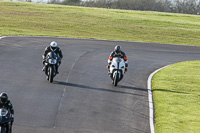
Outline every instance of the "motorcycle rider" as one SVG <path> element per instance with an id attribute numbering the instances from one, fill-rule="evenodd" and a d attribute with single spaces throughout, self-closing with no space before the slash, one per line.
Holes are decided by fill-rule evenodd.
<path id="1" fill-rule="evenodd" d="M 5 133 L 11 133 L 12 131 L 12 127 L 14 120 L 14 109 L 12 104 L 10 100 L 8 100 L 8 96 L 6 92 L 2 92 L 0 95 L 0 108 L 4 108 L 8 110 L 9 112 L 10 110 L 11 116 L 11 126 L 10 128 L 8 124 L 7 126 L 7 130 L 8 128 L 9 130 L 10 131 L 6 130 L 8 131 Z"/>
<path id="2" fill-rule="evenodd" d="M 56 73 L 59 74 L 58 69 L 59 65 L 60 67 L 61 61 L 61 60 L 63 57 L 61 49 L 56 45 L 58 45 L 57 42 L 53 41 L 50 43 L 50 46 L 46 47 L 43 56 L 42 54 L 43 62 L 43 67 L 42 71 L 44 71 L 45 68 L 46 56 L 50 51 L 51 53 L 51 51 L 56 53 L 59 57 L 58 63 L 56 65 Z"/>
<path id="3" fill-rule="evenodd" d="M 127 66 L 128 68 L 128 60 L 125 53 L 121 50 L 121 46 L 117 45 L 116 45 L 114 49 L 114 51 L 112 51 L 108 59 L 108 64 L 107 68 L 109 71 L 111 63 L 113 58 L 115 57 L 119 57 L 123 59 L 124 59 L 125 63 L 125 68 L 126 66 L 125 71 L 127 72 L 128 71 Z"/>

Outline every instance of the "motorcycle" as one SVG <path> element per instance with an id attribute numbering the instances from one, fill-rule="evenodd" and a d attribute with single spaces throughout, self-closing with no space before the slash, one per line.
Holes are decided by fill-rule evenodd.
<path id="1" fill-rule="evenodd" d="M 122 58 L 117 57 L 113 58 L 113 59 L 110 66 L 110 70 L 109 73 L 110 71 L 110 76 L 112 80 L 112 83 L 115 85 L 113 86 L 117 86 L 118 82 L 122 80 L 123 76 L 125 73 L 125 66 L 126 66 L 125 62 Z"/>
<path id="2" fill-rule="evenodd" d="M 45 68 L 44 70 L 47 77 L 47 79 L 51 84 L 53 81 L 53 79 L 56 75 L 56 66 L 58 62 L 59 59 L 56 53 L 54 52 L 49 52 L 46 57 Z"/>
<path id="3" fill-rule="evenodd" d="M 11 127 L 11 114 L 7 109 L 3 108 L 1 108 L 0 111 L 0 133 L 6 133 L 8 131 L 10 133 L 10 130 L 9 130 Z"/>

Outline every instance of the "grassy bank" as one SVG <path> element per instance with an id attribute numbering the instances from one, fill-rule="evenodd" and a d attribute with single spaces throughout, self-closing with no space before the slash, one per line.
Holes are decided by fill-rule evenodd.
<path id="1" fill-rule="evenodd" d="M 156 74 L 153 78 L 153 85 L 152 83 L 154 101 L 155 105 L 155 129 L 156 133 L 199 133 L 200 129 L 200 70 L 200 61 L 193 61 L 191 62 L 184 62 L 172 65 L 164 69 Z"/>
<path id="2" fill-rule="evenodd" d="M 90 8 L 78 7 L 55 5 L 41 4 L 30 3 L 14 2 L 4 2 L 0 1 L 0 36 L 11 35 L 21 35 L 44 36 L 58 36 L 63 37 L 86 38 L 106 39 L 113 40 L 119 40 L 138 41 L 151 42 L 168 43 L 179 44 L 196 45 L 200 45 L 200 16 L 194 15 L 175 14 L 167 13 L 136 11 L 117 10 L 107 9 Z"/>

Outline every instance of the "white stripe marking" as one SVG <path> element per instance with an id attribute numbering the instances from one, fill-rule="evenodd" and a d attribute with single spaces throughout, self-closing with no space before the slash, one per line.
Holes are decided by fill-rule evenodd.
<path id="1" fill-rule="evenodd" d="M 7 36 L 4 36 L 0 37 L 0 39 L 2 39 L 6 37 Z"/>
<path id="2" fill-rule="evenodd" d="M 153 98 L 151 85 L 152 77 L 158 72 L 164 68 L 168 66 L 170 65 L 168 65 L 164 67 L 163 67 L 159 69 L 158 69 L 152 73 L 150 75 L 148 79 L 147 84 L 148 88 L 146 89 L 148 89 L 148 93 L 149 105 L 149 115 L 150 127 L 151 133 L 155 133 L 154 128 L 154 117 L 153 102 Z"/>

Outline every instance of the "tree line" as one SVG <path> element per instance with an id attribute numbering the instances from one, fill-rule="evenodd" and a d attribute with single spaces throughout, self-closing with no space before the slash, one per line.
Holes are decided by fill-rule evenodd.
<path id="1" fill-rule="evenodd" d="M 80 0 L 51 0 L 47 3 L 51 4 L 55 4 L 72 5 L 88 7 L 95 7 L 104 8 L 117 9 L 134 10 L 151 11 L 170 12 L 175 13 L 194 14 L 200 14 L 200 0 L 88 0 L 84 1 Z"/>
<path id="2" fill-rule="evenodd" d="M 89 7 L 94 7 L 105 8 L 116 9 L 135 10 L 150 11 L 169 12 L 175 13 L 194 14 L 200 14 L 200 0 L 45 0 L 49 4 L 54 4 L 71 5 Z M 19 1 L 34 2 L 32 1 L 42 2 L 43 0 L 17 0 Z M 13 1 L 15 0 L 11 0 L 9 1 Z"/>

